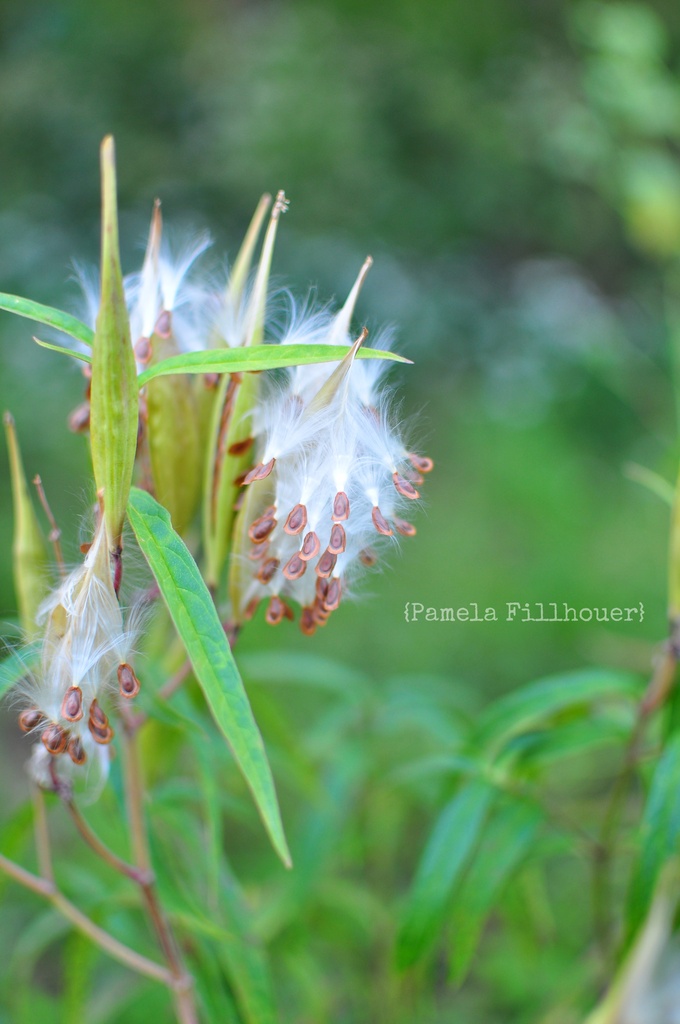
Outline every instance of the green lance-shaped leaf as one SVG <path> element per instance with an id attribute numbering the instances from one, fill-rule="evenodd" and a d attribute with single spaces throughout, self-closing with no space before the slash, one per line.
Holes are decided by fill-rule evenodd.
<path id="1" fill-rule="evenodd" d="M 93 347 L 90 425 L 91 446 L 95 480 L 98 491 L 102 491 L 109 544 L 114 547 L 119 546 L 135 459 L 138 425 L 138 388 L 135 362 L 123 289 L 119 252 L 114 139 L 107 137 L 101 146 L 102 204 L 101 293 Z"/>
<path id="2" fill-rule="evenodd" d="M 213 591 L 217 591 L 229 548 L 235 512 L 234 507 L 239 488 L 236 482 L 252 461 L 252 413 L 259 390 L 259 380 L 251 375 L 243 379 L 233 376 L 222 379 L 215 405 L 205 472 L 204 495 L 204 542 L 206 554 L 206 576 Z M 210 353 L 252 359 L 252 353 L 273 346 L 263 346 L 266 298 L 274 246 L 280 218 L 287 206 L 284 192 L 279 192 L 274 203 L 264 240 L 246 316 L 245 333 L 242 346 Z M 227 297 L 229 302 L 241 304 L 247 271 L 250 265 L 261 220 L 268 206 L 261 201 L 236 262 L 237 280 Z M 232 362 L 232 367 L 226 367 L 230 374 L 241 373 Z"/>
<path id="3" fill-rule="evenodd" d="M 276 851 L 287 866 L 291 865 L 272 776 L 263 743 L 225 634 L 206 586 L 188 549 L 172 527 L 168 513 L 146 492 L 132 487 L 128 508 L 129 519 L 140 547 L 149 564 L 179 635 L 184 645 L 215 721 L 225 737 L 248 786 Z"/>
<path id="4" fill-rule="evenodd" d="M 17 296 L 5 293 L 0 293 L 0 309 L 7 311 L 57 329 L 69 335 L 89 347 L 93 344 L 94 333 L 91 329 L 76 318 L 67 313 L 39 303 Z"/>
<path id="5" fill-rule="evenodd" d="M 486 920 L 507 883 L 530 851 L 542 819 L 541 810 L 528 804 L 513 802 L 500 810 L 492 817 L 484 831 L 480 847 L 468 872 L 451 905 L 452 919 L 452 946 L 451 969 L 456 984 L 462 983 L 472 960 Z"/>
<path id="6" fill-rule="evenodd" d="M 9 454 L 14 516 L 14 531 L 12 548 L 14 579 L 22 628 L 30 639 L 37 634 L 36 618 L 39 606 L 48 593 L 48 557 L 45 542 L 29 494 L 13 418 L 10 413 L 5 413 L 4 422 Z"/>
<path id="7" fill-rule="evenodd" d="M 496 701 L 485 710 L 478 723 L 476 743 L 486 748 L 490 755 L 495 755 L 514 737 L 559 713 L 580 705 L 587 706 L 604 699 L 620 699 L 637 700 L 643 693 L 643 681 L 638 677 L 628 672 L 591 669 L 561 674 L 537 681 L 519 689 Z"/>
<path id="8" fill-rule="evenodd" d="M 627 914 L 628 931 L 629 937 L 636 931 L 648 910 L 659 874 L 664 864 L 672 855 L 677 853 L 680 840 L 680 734 L 675 734 L 668 743 L 655 769 L 641 824 L 638 848 L 639 852 L 629 891 Z"/>
<path id="9" fill-rule="evenodd" d="M 415 879 L 404 909 L 397 941 L 397 963 L 402 970 L 416 963 L 431 947 L 445 918 L 455 886 L 463 872 L 478 841 L 481 830 L 494 793 L 492 787 L 483 780 L 476 779 L 465 783 L 442 812 L 428 841 L 418 867 Z"/>
<path id="10" fill-rule="evenodd" d="M 162 375 L 190 373 L 195 374 L 261 372 L 265 370 L 287 368 L 302 365 L 341 361 L 351 352 L 351 347 L 342 345 L 306 344 L 275 345 L 265 344 L 248 348 L 220 349 L 186 353 L 165 359 L 143 371 L 139 377 L 139 386 L 143 386 L 153 379 Z M 384 359 L 410 365 L 413 361 L 394 352 L 362 347 L 355 355 L 361 359 Z"/>

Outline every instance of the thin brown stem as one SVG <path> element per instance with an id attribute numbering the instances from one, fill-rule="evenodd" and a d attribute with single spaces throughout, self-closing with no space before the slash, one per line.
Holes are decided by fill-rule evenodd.
<path id="1" fill-rule="evenodd" d="M 144 814 L 144 789 L 142 769 L 136 737 L 136 727 L 126 721 L 124 731 L 125 757 L 125 780 L 129 827 L 135 865 L 151 879 L 144 882 L 139 882 L 146 908 L 174 980 L 175 994 L 175 1007 L 180 1024 L 199 1024 L 193 996 L 193 980 L 184 965 L 181 954 L 169 923 L 160 904 L 153 879 Z"/>
<path id="2" fill-rule="evenodd" d="M 89 919 L 56 888 L 54 882 L 32 874 L 0 854 L 0 870 L 20 884 L 46 899 L 81 932 L 112 957 L 136 972 L 160 982 L 170 988 L 178 998 L 177 981 L 167 969 L 142 955 L 120 942 Z"/>
<path id="3" fill-rule="evenodd" d="M 52 512 L 46 496 L 40 475 L 36 475 L 33 480 L 33 483 L 36 488 L 40 502 L 50 525 L 51 529 L 48 539 L 52 543 L 55 555 L 55 559 L 62 578 L 66 576 L 66 568 L 60 541 L 61 535 L 61 531 L 58 526 Z"/>
<path id="4" fill-rule="evenodd" d="M 145 872 L 122 859 L 105 844 L 90 827 L 69 795 L 61 794 L 63 802 L 69 813 L 79 833 L 84 840 L 97 855 L 114 869 L 137 884 L 144 885 L 153 882 L 153 876 L 151 872 Z"/>

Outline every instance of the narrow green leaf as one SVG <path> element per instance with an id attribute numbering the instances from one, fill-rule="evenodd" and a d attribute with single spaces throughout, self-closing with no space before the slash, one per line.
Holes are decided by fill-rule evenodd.
<path id="1" fill-rule="evenodd" d="M 29 493 L 13 417 L 8 412 L 3 416 L 9 455 L 14 519 L 12 554 L 14 580 L 22 628 L 28 637 L 35 637 L 38 631 L 36 621 L 39 607 L 49 591 L 48 560 L 46 545 Z"/>
<path id="2" fill-rule="evenodd" d="M 604 699 L 622 699 L 634 700 L 642 696 L 643 684 L 641 678 L 627 672 L 592 669 L 561 674 L 532 683 L 496 701 L 485 710 L 479 721 L 476 742 L 485 747 L 491 754 L 495 754 L 513 737 L 558 713 L 582 705 L 588 705 Z"/>
<path id="3" fill-rule="evenodd" d="M 491 818 L 485 830 L 480 847 L 468 872 L 452 903 L 452 926 L 453 946 L 451 964 L 452 975 L 457 985 L 463 981 L 475 952 L 486 919 L 503 889 L 531 848 L 542 819 L 541 811 L 528 804 L 512 803 L 502 809 Z"/>
<path id="4" fill-rule="evenodd" d="M 33 335 L 33 340 L 41 347 L 63 354 L 84 362 L 88 364 L 92 364 L 92 357 L 89 353 L 85 353 L 52 343 L 44 341 Z"/>
<path id="5" fill-rule="evenodd" d="M 140 547 L 150 566 L 215 720 L 227 740 L 237 763 L 249 787 L 276 851 L 287 866 L 291 863 L 270 768 L 263 744 L 225 634 L 207 588 L 187 547 L 173 529 L 167 512 L 146 492 L 132 487 L 128 509 L 128 515 Z"/>
<path id="6" fill-rule="evenodd" d="M 284 345 L 264 344 L 230 349 L 216 349 L 200 352 L 191 352 L 165 359 L 143 371 L 139 377 L 139 386 L 143 387 L 148 381 L 162 375 L 177 373 L 229 373 L 252 372 L 317 363 L 340 361 L 351 351 L 350 347 L 318 344 L 296 344 Z M 413 361 L 395 353 L 363 347 L 356 354 L 356 358 L 383 359 L 409 364 Z"/>
<path id="7" fill-rule="evenodd" d="M 39 303 L 17 296 L 4 293 L 0 293 L 0 309 L 4 310 L 60 330 L 86 345 L 91 347 L 93 343 L 94 333 L 91 329 L 76 318 L 67 313 Z"/>
<path id="8" fill-rule="evenodd" d="M 623 719 L 599 715 L 591 718 L 581 718 L 516 737 L 509 744 L 505 752 L 511 757 L 518 757 L 521 763 L 534 767 L 547 766 L 562 760 L 583 755 L 595 748 L 625 743 L 630 737 L 632 723 Z"/>
<path id="9" fill-rule="evenodd" d="M 648 911 L 659 874 L 665 862 L 678 851 L 680 840 L 680 734 L 676 734 L 669 741 L 655 769 L 643 815 L 638 846 L 639 853 L 629 892 L 627 918 L 629 936 L 637 929 Z"/>
<path id="10" fill-rule="evenodd" d="M 624 465 L 624 473 L 627 478 L 645 487 L 672 508 L 674 503 L 675 490 L 672 484 L 659 474 L 645 466 L 631 462 Z"/>
<path id="11" fill-rule="evenodd" d="M 244 1020 L 248 1024 L 275 1024 L 277 1017 L 274 1005 L 271 981 L 264 954 L 253 941 L 251 936 L 239 934 L 236 930 L 231 931 L 196 912 L 177 910 L 171 912 L 174 919 L 195 935 L 209 937 L 218 943 L 217 954 L 237 998 Z"/>
<path id="12" fill-rule="evenodd" d="M 403 969 L 412 965 L 426 953 L 434 941 L 445 918 L 453 891 L 477 843 L 486 815 L 494 794 L 492 787 L 482 780 L 471 780 L 463 785 L 441 814 L 428 841 L 418 867 L 415 879 L 405 906 L 397 941 L 397 965 Z"/>
<path id="13" fill-rule="evenodd" d="M 33 644 L 18 650 L 12 650 L 0 663 L 0 698 L 38 665 L 40 658 L 40 644 Z"/>
<path id="14" fill-rule="evenodd" d="M 136 453 L 138 426 L 138 390 L 136 369 L 122 280 L 119 251 L 114 139 L 106 137 L 101 148 L 102 203 L 101 276 L 101 298 L 94 340 L 90 408 L 90 432 L 93 466 L 97 490 L 103 492 L 104 509 L 109 544 L 119 546 Z"/>

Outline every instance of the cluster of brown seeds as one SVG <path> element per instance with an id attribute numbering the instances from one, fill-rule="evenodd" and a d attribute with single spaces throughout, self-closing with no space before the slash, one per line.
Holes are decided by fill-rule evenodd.
<path id="1" fill-rule="evenodd" d="M 66 690 L 61 704 L 60 716 L 65 724 L 50 721 L 44 713 L 36 708 L 28 708 L 19 714 L 19 726 L 24 733 L 31 733 L 41 728 L 41 740 L 48 753 L 55 757 L 67 752 L 75 765 L 82 765 L 88 760 L 81 733 L 82 725 L 76 731 L 69 727 L 83 721 L 85 712 L 82 688 L 73 684 Z M 115 736 L 107 714 L 94 697 L 89 704 L 87 727 L 94 742 L 101 745 L 108 745 Z M 140 689 L 140 683 L 131 665 L 124 661 L 117 668 L 120 695 L 128 700 L 136 697 Z"/>

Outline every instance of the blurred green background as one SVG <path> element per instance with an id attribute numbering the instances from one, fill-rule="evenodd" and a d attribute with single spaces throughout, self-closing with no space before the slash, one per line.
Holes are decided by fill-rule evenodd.
<path id="1" fill-rule="evenodd" d="M 415 539 L 404 542 L 385 573 L 368 579 L 355 604 L 347 605 L 310 642 L 291 627 L 268 630 L 260 617 L 243 635 L 242 654 L 265 648 L 307 649 L 362 668 L 373 678 L 377 697 L 384 680 L 399 674 L 441 676 L 473 694 L 477 703 L 549 672 L 593 663 L 644 670 L 665 630 L 665 569 L 668 511 L 661 500 L 625 475 L 632 462 L 674 479 L 677 457 L 672 357 L 674 335 L 680 336 L 680 156 L 680 8 L 670 0 L 642 4 L 424 0 L 284 0 L 280 2 L 4 0 L 0 16 L 0 289 L 78 311 L 79 290 L 69 279 L 74 261 L 95 265 L 98 252 L 98 145 L 106 132 L 117 138 L 124 271 L 138 267 L 153 199 L 161 197 L 167 225 L 211 230 L 217 255 L 233 256 L 260 192 L 284 188 L 292 204 L 279 233 L 273 272 L 297 294 L 342 300 L 367 252 L 375 259 L 357 314 L 370 327 L 394 324 L 400 347 L 416 364 L 391 371 L 416 442 L 435 459 Z M 74 560 L 87 498 L 86 443 L 65 430 L 67 414 L 81 400 L 82 378 L 61 357 L 35 348 L 30 323 L 0 316 L 0 404 L 16 417 L 28 472 L 41 474 Z M 557 601 L 584 607 L 645 605 L 643 624 L 527 624 L 503 621 L 506 601 Z M 11 507 L 4 450 L 0 462 L 0 616 L 11 621 L 14 605 L 10 567 Z M 498 623 L 404 623 L 405 601 L 440 607 L 497 607 Z"/>

